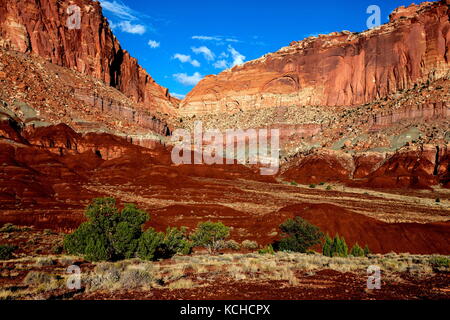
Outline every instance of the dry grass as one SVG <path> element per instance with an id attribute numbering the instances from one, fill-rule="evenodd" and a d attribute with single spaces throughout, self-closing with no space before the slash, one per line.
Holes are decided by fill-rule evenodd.
<path id="1" fill-rule="evenodd" d="M 303 254 L 279 252 L 273 255 L 263 255 L 252 253 L 242 254 L 176 256 L 172 260 L 157 262 L 151 262 L 134 259 L 117 262 L 106 262 L 94 264 L 89 271 L 85 268 L 82 277 L 82 285 L 88 293 L 99 291 L 113 292 L 126 290 L 149 291 L 155 288 L 172 290 L 192 288 L 217 281 L 244 281 L 249 282 L 284 281 L 283 286 L 298 286 L 302 275 L 313 273 L 318 270 L 331 269 L 340 272 L 349 272 L 359 274 L 366 273 L 368 266 L 375 265 L 380 267 L 387 279 L 396 279 L 400 273 L 407 272 L 416 277 L 429 276 L 435 272 L 448 271 L 449 267 L 443 262 L 439 264 L 439 270 L 436 266 L 439 261 L 447 261 L 448 257 L 435 255 L 431 256 L 392 253 L 385 255 L 374 254 L 367 257 L 351 257 L 347 258 L 337 257 L 330 258 L 317 254 Z M 15 289 L 0 286 L 0 299 L 13 299 L 46 298 L 45 293 L 50 293 L 55 290 L 66 288 L 66 267 L 81 259 L 75 257 L 63 256 L 50 256 L 27 259 L 21 259 L 7 264 L 7 268 L 3 264 L 2 276 L 12 278 L 16 277 L 25 270 L 30 270 L 22 282 L 23 288 Z M 52 272 L 48 272 L 50 265 Z"/>

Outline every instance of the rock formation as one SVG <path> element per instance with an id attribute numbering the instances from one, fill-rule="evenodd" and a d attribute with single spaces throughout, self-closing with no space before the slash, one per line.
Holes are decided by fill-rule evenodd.
<path id="1" fill-rule="evenodd" d="M 128 52 L 122 49 L 118 41 L 112 33 L 108 23 L 104 16 L 99 2 L 90 0 L 63 1 L 47 0 L 24 0 L 18 1 L 0 0 L 0 47 L 41 56 L 52 63 L 78 71 L 84 74 L 92 76 L 118 89 L 137 103 L 142 103 L 150 111 L 157 111 L 168 113 L 172 111 L 178 100 L 170 96 L 168 90 L 158 85 Z M 69 29 L 67 22 L 70 16 L 67 11 L 70 5 L 76 5 L 80 7 L 81 21 L 80 29 Z"/>
<path id="2" fill-rule="evenodd" d="M 308 38 L 299 42 L 294 42 L 276 52 L 225 71 L 216 76 L 208 76 L 195 87 L 187 96 L 180 106 L 183 113 L 188 115 L 205 113 L 224 112 L 233 113 L 241 111 L 272 107 L 312 105 L 327 106 L 350 106 L 364 104 L 398 91 L 411 88 L 417 84 L 447 76 L 449 72 L 450 56 L 450 11 L 446 0 L 436 2 L 429 2 L 395 10 L 390 17 L 390 23 L 362 33 L 340 32 Z"/>

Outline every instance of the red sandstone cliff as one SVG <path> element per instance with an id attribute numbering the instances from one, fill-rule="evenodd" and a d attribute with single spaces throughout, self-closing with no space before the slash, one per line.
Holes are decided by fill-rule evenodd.
<path id="1" fill-rule="evenodd" d="M 170 113 L 177 101 L 169 95 L 168 90 L 158 85 L 128 52 L 122 49 L 118 41 L 112 33 L 106 19 L 103 15 L 99 2 L 88 0 L 0 0 L 0 47 L 8 48 L 22 52 L 36 54 L 55 64 L 76 70 L 84 74 L 93 76 L 118 89 L 138 103 L 142 103 L 149 110 Z M 81 28 L 72 30 L 67 27 L 67 8 L 74 3 L 81 8 Z"/>
<path id="2" fill-rule="evenodd" d="M 232 112 L 270 107 L 313 105 L 327 106 L 356 105 L 363 104 L 397 91 L 412 88 L 415 84 L 448 76 L 450 60 L 450 13 L 448 1 L 443 0 L 439 2 L 429 2 L 395 10 L 389 23 L 378 28 L 361 33 L 342 32 L 308 38 L 300 42 L 296 42 L 276 52 L 213 76 L 206 77 L 185 99 L 181 105 L 182 112 L 187 114 L 221 112 Z"/>

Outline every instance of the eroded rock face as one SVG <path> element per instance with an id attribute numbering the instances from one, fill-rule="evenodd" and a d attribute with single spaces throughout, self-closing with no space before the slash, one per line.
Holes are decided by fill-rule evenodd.
<path id="1" fill-rule="evenodd" d="M 0 0 L 0 47 L 38 55 L 57 65 L 73 69 L 82 73 L 93 76 L 118 89 L 138 103 L 143 103 L 149 110 L 170 113 L 178 100 L 171 97 L 167 89 L 158 85 L 130 54 L 121 48 L 120 44 L 111 31 L 108 23 L 102 12 L 99 2 L 88 0 L 61 1 L 47 0 L 24 0 L 18 1 Z M 70 5 L 78 5 L 81 10 L 81 22 L 80 29 L 69 29 L 67 22 L 69 15 L 67 10 Z"/>
<path id="2" fill-rule="evenodd" d="M 440 184 L 444 186 L 448 185 L 449 154 L 447 145 L 424 145 L 420 147 L 415 146 L 403 148 L 395 152 L 389 153 L 365 152 L 352 155 L 344 152 L 325 149 L 316 150 L 306 155 L 301 155 L 292 161 L 281 175 L 285 179 L 304 184 L 327 182 L 340 182 L 351 186 L 360 187 L 396 189 L 401 188 L 425 189 Z"/>
<path id="3" fill-rule="evenodd" d="M 181 111 L 188 115 L 198 113 L 226 112 L 233 113 L 243 110 L 297 105 L 350 106 L 367 103 L 401 90 L 412 88 L 415 84 L 448 76 L 450 49 L 450 33 L 449 8 L 446 1 L 431 2 L 398 9 L 392 14 L 390 23 L 359 34 L 347 32 L 335 33 L 308 38 L 300 42 L 296 42 L 274 53 L 223 72 L 216 76 L 209 76 L 199 83 L 181 104 Z"/>

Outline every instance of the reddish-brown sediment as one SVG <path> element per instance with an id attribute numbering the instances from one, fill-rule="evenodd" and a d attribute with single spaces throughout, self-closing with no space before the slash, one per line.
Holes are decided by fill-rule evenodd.
<path id="1" fill-rule="evenodd" d="M 73 230 L 84 220 L 83 209 L 93 197 L 108 196 L 117 198 L 120 204 L 132 201 L 150 212 L 152 219 L 148 225 L 163 231 L 167 226 L 187 226 L 191 231 L 200 222 L 209 220 L 222 221 L 233 228 L 232 237 L 239 241 L 250 239 L 263 245 L 279 238 L 278 225 L 292 215 L 299 214 L 331 234 L 338 232 L 351 243 L 369 244 L 374 252 L 407 251 L 414 253 L 448 253 L 448 221 L 449 210 L 447 203 L 435 204 L 433 194 L 413 194 L 413 199 L 388 199 L 381 195 L 369 196 L 343 191 L 307 190 L 278 183 L 274 177 L 259 175 L 258 168 L 239 165 L 172 165 L 170 149 L 161 145 L 149 150 L 132 144 L 127 140 L 106 134 L 78 134 L 65 125 L 34 129 L 29 127 L 21 131 L 21 124 L 9 118 L 1 123 L 5 136 L 0 141 L 0 188 L 0 224 L 8 222 L 63 231 Z M 426 222 L 426 224 L 381 222 L 377 217 L 386 220 L 386 213 L 389 220 Z"/>
<path id="2" fill-rule="evenodd" d="M 318 226 L 323 232 L 333 236 L 336 234 L 343 236 L 350 247 L 357 243 L 362 246 L 366 244 L 375 252 L 384 253 L 393 252 L 402 252 L 425 253 L 430 250 L 444 254 L 450 254 L 450 247 L 446 241 L 450 236 L 450 222 L 431 223 L 427 224 L 409 223 L 387 223 L 329 204 L 300 204 L 286 207 L 280 210 L 278 220 L 285 219 L 287 212 L 293 216 L 299 216 Z"/>

